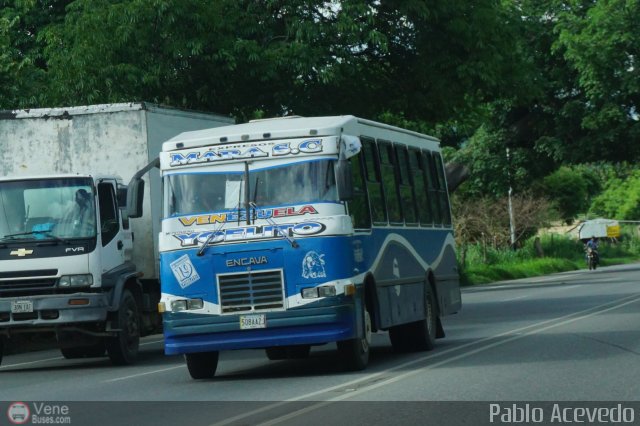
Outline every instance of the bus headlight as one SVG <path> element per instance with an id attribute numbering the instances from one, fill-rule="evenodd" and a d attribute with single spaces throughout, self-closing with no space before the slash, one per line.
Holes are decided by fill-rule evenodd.
<path id="1" fill-rule="evenodd" d="M 171 302 L 171 310 L 174 311 L 182 311 L 187 310 L 187 300 L 175 300 Z"/>
<path id="2" fill-rule="evenodd" d="M 311 298 L 328 297 L 336 296 L 337 292 L 336 291 L 336 286 L 326 285 L 324 286 L 303 288 L 301 293 L 303 298 L 307 299 Z"/>
<path id="3" fill-rule="evenodd" d="M 183 299 L 175 300 L 171 301 L 171 311 L 179 311 L 194 310 L 203 309 L 204 305 L 203 299 L 199 298 L 194 299 Z"/>
<path id="4" fill-rule="evenodd" d="M 333 286 L 322 286 L 318 287 L 318 296 L 321 297 L 331 297 L 336 295 L 336 288 Z"/>
<path id="5" fill-rule="evenodd" d="M 79 274 L 77 275 L 66 275 L 59 278 L 57 286 L 61 288 L 81 287 L 85 287 L 93 285 L 93 279 L 91 274 Z"/>

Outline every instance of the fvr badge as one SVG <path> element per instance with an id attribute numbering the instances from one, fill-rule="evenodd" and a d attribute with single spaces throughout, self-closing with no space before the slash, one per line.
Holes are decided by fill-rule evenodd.
<path id="1" fill-rule="evenodd" d="M 200 277 L 196 270 L 194 266 L 186 254 L 171 263 L 170 266 L 174 275 L 176 278 L 181 288 L 185 288 L 189 286 L 193 283 L 200 279 Z"/>

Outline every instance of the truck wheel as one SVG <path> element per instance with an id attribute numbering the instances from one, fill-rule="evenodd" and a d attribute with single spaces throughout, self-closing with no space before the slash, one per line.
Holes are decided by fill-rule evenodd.
<path id="1" fill-rule="evenodd" d="M 194 379 L 204 379 L 213 378 L 217 369 L 219 354 L 218 350 L 213 352 L 206 352 L 185 354 L 185 358 L 190 375 Z"/>
<path id="2" fill-rule="evenodd" d="M 349 370 L 354 371 L 363 370 L 367 366 L 369 359 L 370 348 L 372 329 L 370 315 L 365 305 L 363 308 L 363 325 L 362 336 L 352 339 L 337 342 L 338 351 L 346 364 L 346 366 Z"/>
<path id="3" fill-rule="evenodd" d="M 63 356 L 67 359 L 90 358 L 100 357 L 104 356 L 105 352 L 105 342 L 100 342 L 93 345 L 82 346 L 72 347 L 61 347 L 60 350 Z"/>
<path id="4" fill-rule="evenodd" d="M 124 290 L 122 294 L 119 310 L 113 313 L 113 322 L 118 331 L 117 336 L 106 338 L 106 347 L 109 357 L 114 365 L 126 365 L 134 363 L 137 358 L 139 348 L 140 332 L 138 308 L 132 293 L 128 290 Z"/>

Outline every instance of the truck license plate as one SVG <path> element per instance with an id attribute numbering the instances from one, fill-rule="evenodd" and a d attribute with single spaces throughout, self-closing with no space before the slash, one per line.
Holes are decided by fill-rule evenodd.
<path id="1" fill-rule="evenodd" d="M 263 314 L 258 314 L 254 315 L 250 315 L 240 316 L 240 329 L 247 329 L 266 328 L 266 316 Z"/>
<path id="2" fill-rule="evenodd" d="M 11 302 L 11 312 L 14 313 L 29 313 L 33 312 L 33 302 L 30 300 L 16 300 Z"/>

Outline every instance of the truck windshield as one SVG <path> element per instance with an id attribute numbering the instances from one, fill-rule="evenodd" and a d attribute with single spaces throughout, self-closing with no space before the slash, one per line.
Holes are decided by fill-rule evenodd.
<path id="1" fill-rule="evenodd" d="M 26 240 L 36 240 L 49 239 L 58 240 L 68 238 L 87 238 L 96 236 L 95 203 L 92 183 L 91 179 L 83 178 L 59 178 L 53 179 L 10 181 L 0 182 L 0 241 L 7 242 L 15 239 Z"/>
<path id="2" fill-rule="evenodd" d="M 319 202 L 338 202 L 334 170 L 334 160 L 325 159 L 257 169 L 254 162 L 249 172 L 249 199 L 255 202 L 259 207 L 278 206 Z M 188 173 L 167 175 L 164 180 L 167 190 L 167 216 L 203 213 L 238 209 L 244 207 L 244 171 L 236 172 Z"/>

